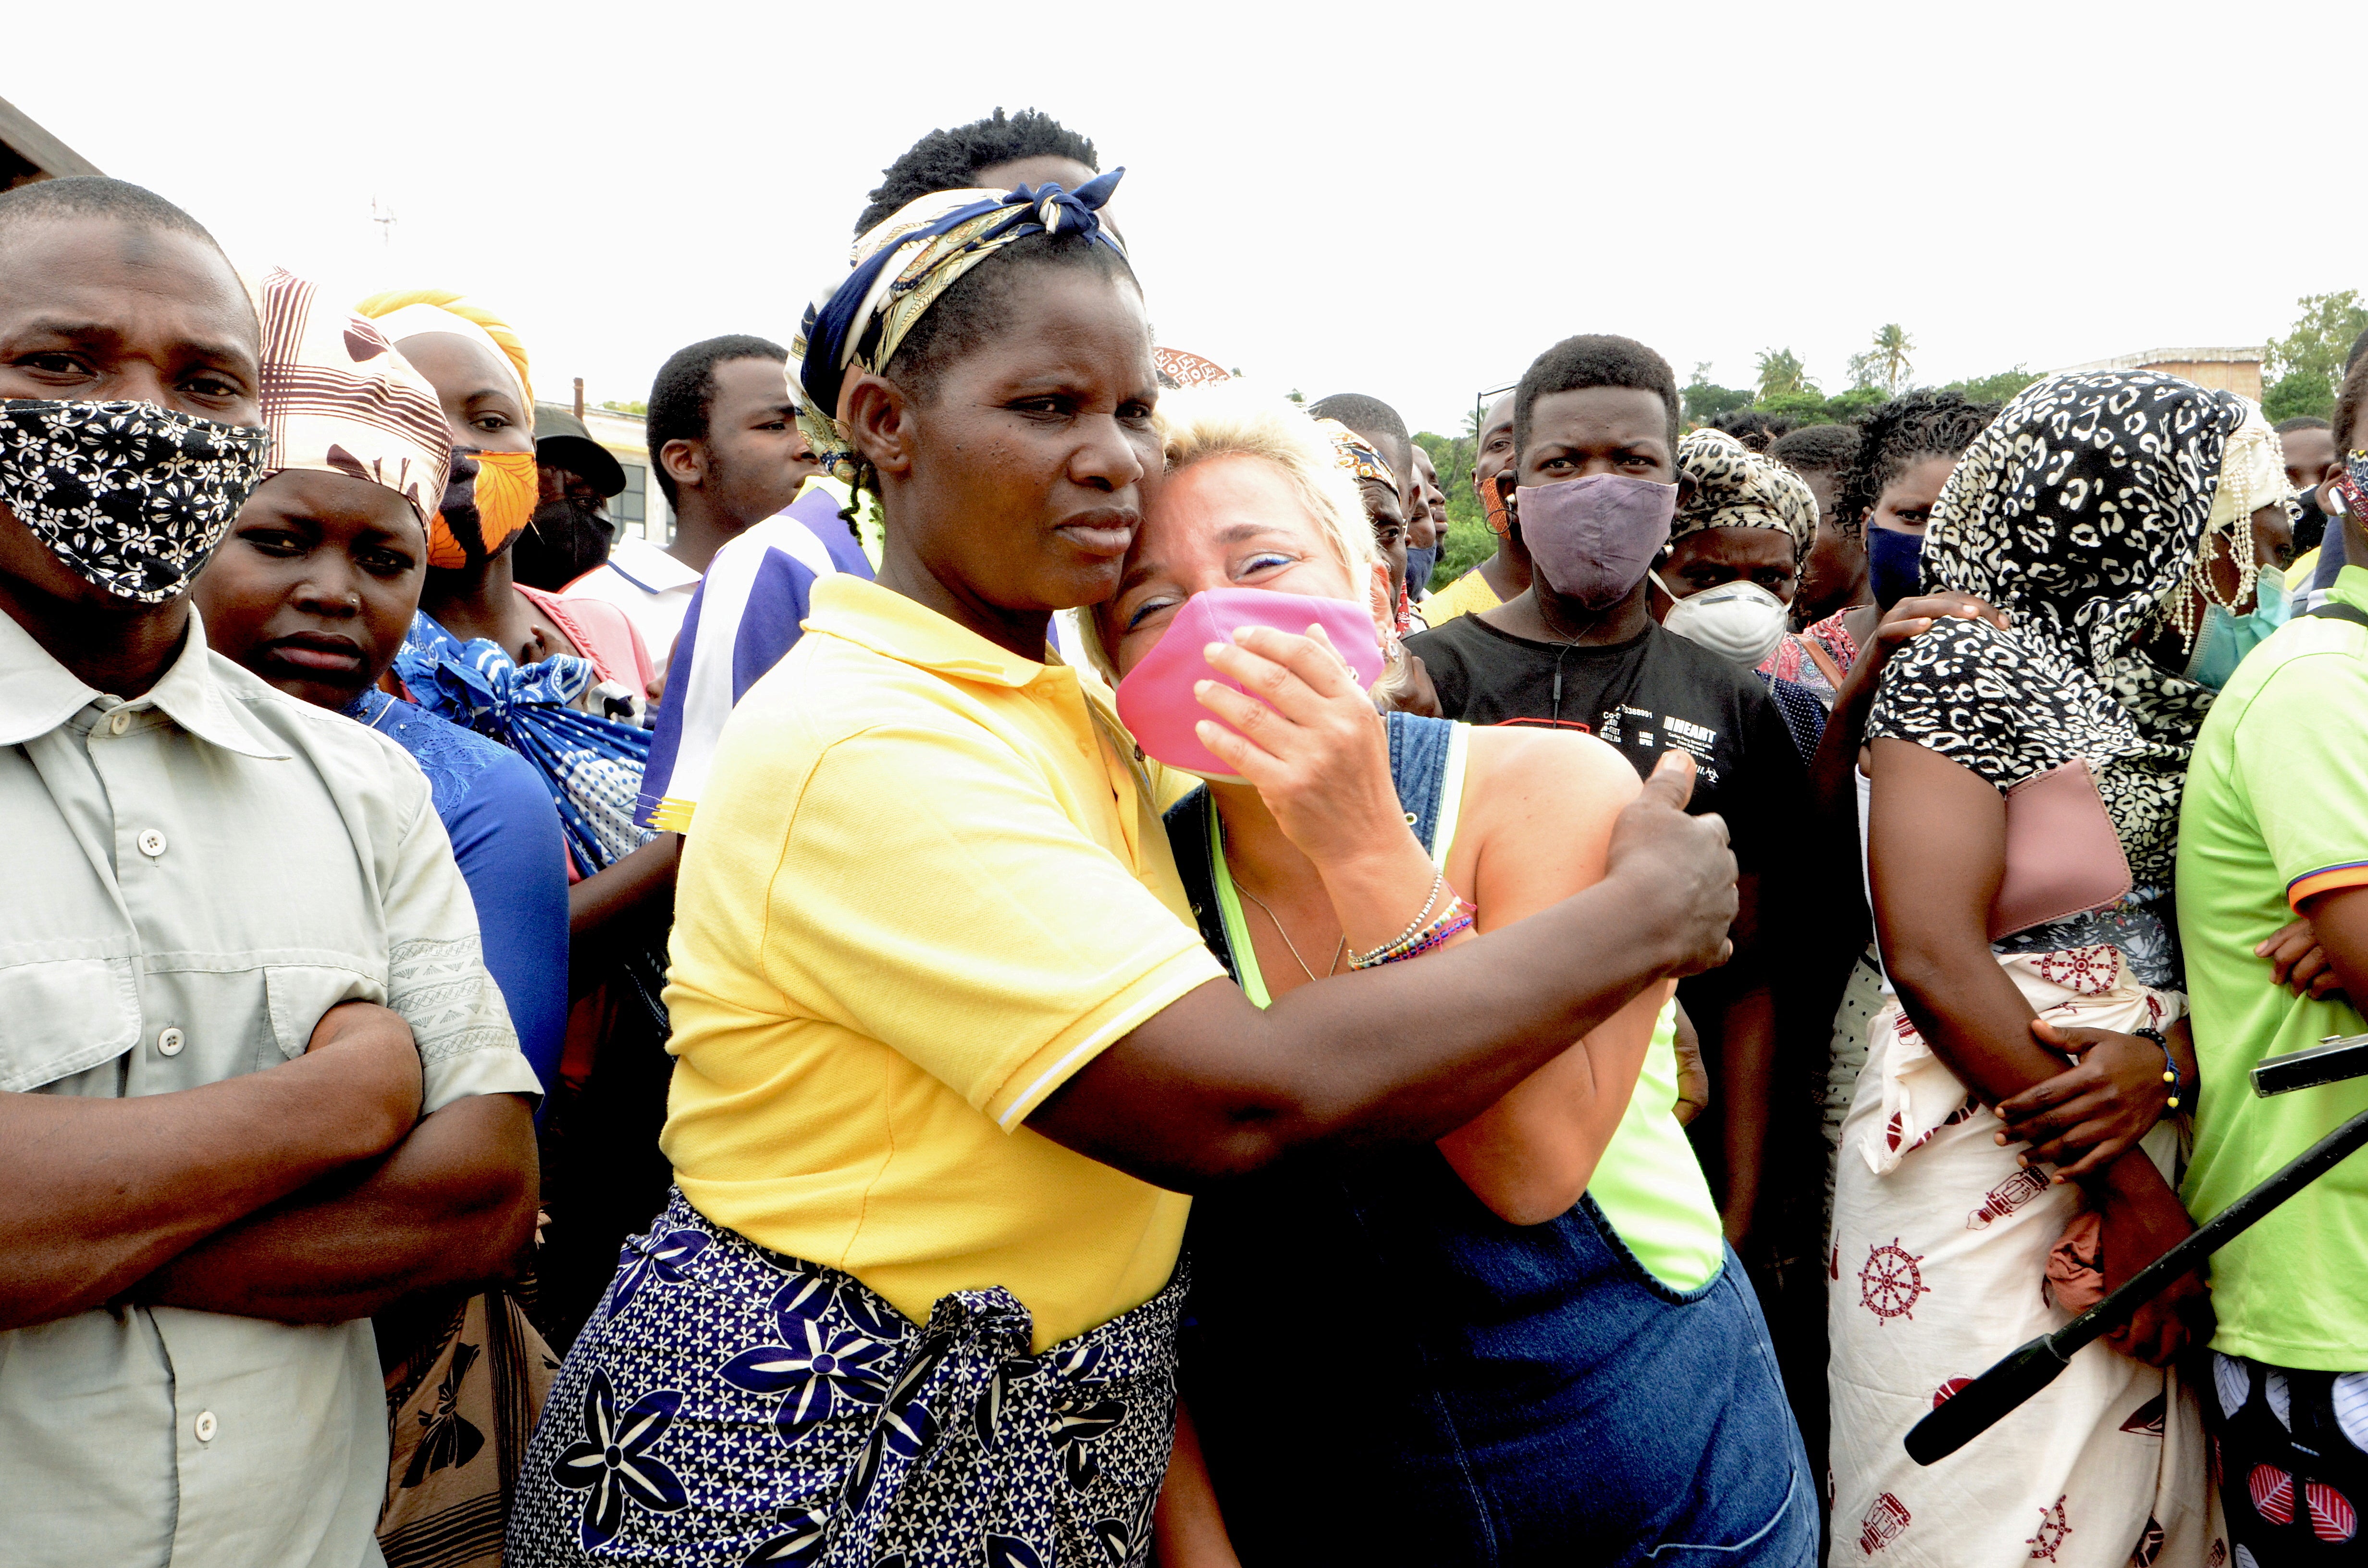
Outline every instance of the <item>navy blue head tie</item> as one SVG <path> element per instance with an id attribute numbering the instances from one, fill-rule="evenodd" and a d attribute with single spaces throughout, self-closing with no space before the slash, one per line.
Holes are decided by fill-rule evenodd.
<path id="1" fill-rule="evenodd" d="M 970 269 L 1016 240 L 1042 233 L 1080 233 L 1125 258 L 1123 241 L 1100 212 L 1125 171 L 1121 167 L 1099 176 L 1072 192 L 1052 182 L 1002 192 L 973 190 L 937 192 L 917 199 L 857 240 L 851 270 L 810 305 L 791 347 L 803 392 L 800 421 L 825 469 L 851 484 L 856 473 L 851 442 L 837 414 L 840 392 L 851 369 L 879 371 L 892 359 L 917 321 Z"/>

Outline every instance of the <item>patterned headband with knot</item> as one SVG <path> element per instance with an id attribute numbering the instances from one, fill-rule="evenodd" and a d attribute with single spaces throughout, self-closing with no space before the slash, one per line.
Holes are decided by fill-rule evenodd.
<path id="1" fill-rule="evenodd" d="M 1374 447 L 1340 421 L 1327 417 L 1315 420 L 1316 426 L 1332 444 L 1338 466 L 1352 472 L 1358 479 L 1372 479 L 1395 492 L 1399 488 L 1394 470 Z"/>
<path id="2" fill-rule="evenodd" d="M 850 370 L 882 372 L 927 312 L 967 272 L 1013 241 L 1042 233 L 1077 233 L 1126 258 L 1122 239 L 1100 211 L 1124 174 L 1122 167 L 1099 176 L 1072 193 L 1053 183 L 1005 191 L 976 189 L 937 192 L 917 199 L 855 241 L 851 271 L 811 303 L 791 347 L 804 394 L 799 420 L 820 462 L 843 483 L 854 483 L 858 472 L 852 443 L 838 404 Z"/>

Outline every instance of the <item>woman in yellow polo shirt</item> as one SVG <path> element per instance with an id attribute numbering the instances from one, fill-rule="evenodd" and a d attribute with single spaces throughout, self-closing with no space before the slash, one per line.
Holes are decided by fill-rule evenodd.
<path id="1" fill-rule="evenodd" d="M 1688 774 L 1660 777 L 1620 820 L 1602 883 L 1519 925 L 1422 960 L 1305 988 L 1261 1012 L 1224 975 L 1195 930 L 1139 758 L 1096 686 L 1045 656 L 1050 613 L 1112 596 L 1158 459 L 1150 333 L 1138 289 L 1100 210 L 1115 174 L 1081 187 L 945 193 L 918 200 L 858 242 L 856 269 L 810 312 L 798 352 L 817 455 L 880 497 L 887 544 L 879 581 L 818 584 L 800 645 L 745 696 L 725 731 L 680 879 L 669 1001 L 677 1063 L 665 1139 L 679 1193 L 625 1253 L 609 1295 L 567 1358 L 518 1485 L 509 1562 L 1141 1563 L 1172 1433 L 1183 1193 L 1332 1138 L 1433 1140 L 1463 1123 L 1662 978 L 1718 960 L 1734 898 L 1721 826 L 1681 815 Z M 1360 953 L 1431 928 L 1434 871 L 1395 803 L 1381 724 L 1336 657 L 1313 642 L 1265 631 L 1213 655 L 1270 699 L 1213 705 L 1257 739 L 1216 738 L 1326 876 Z M 1417 1033 L 1403 1021 L 1442 990 L 1490 1000 Z"/>

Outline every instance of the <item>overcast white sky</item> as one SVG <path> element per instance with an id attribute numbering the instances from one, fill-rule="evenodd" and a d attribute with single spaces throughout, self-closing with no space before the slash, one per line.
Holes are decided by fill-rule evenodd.
<path id="1" fill-rule="evenodd" d="M 2297 296 L 2368 284 L 2368 213 L 2339 181 L 2348 118 L 2340 47 L 2356 6 L 2294 2 L 2249 13 L 2171 4 L 1332 5 L 889 4 L 387 4 L 8 7 L 0 93 L 110 174 L 149 185 L 199 215 L 243 265 L 279 262 L 342 289 L 436 284 L 472 290 L 520 327 L 543 397 L 642 398 L 660 360 L 685 342 L 735 330 L 790 339 L 806 300 L 838 270 L 866 190 L 917 134 L 1005 108 L 1039 107 L 1096 140 L 1105 166 L 1127 165 L 1120 210 L 1161 340 L 1310 394 L 1361 390 L 1395 403 L 1416 427 L 1457 430 L 1476 390 L 1513 380 L 1539 350 L 1574 331 L 1625 332 L 1728 384 L 1748 384 L 1755 350 L 1789 345 L 1831 391 L 1877 324 L 1906 324 L 1919 381 L 2075 362 L 2161 346 L 2258 344 L 2286 330 Z M 373 197 L 399 216 L 390 245 L 370 220 Z"/>

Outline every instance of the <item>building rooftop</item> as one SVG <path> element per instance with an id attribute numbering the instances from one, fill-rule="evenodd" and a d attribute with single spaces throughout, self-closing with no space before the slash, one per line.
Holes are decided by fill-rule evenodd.
<path id="1" fill-rule="evenodd" d="M 2169 347 L 2158 348 L 2061 368 L 2066 371 L 2078 372 L 2135 369 L 2182 364 L 2260 364 L 2266 354 L 2264 346 L 2247 346 L 2232 347 Z"/>
<path id="2" fill-rule="evenodd" d="M 5 99 L 0 99 L 0 189 L 7 189 L 40 179 L 73 175 L 96 175 L 103 172 Z"/>

